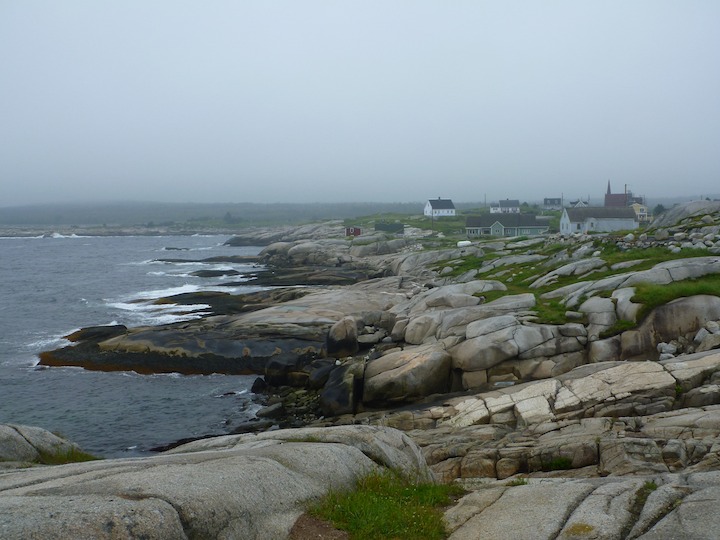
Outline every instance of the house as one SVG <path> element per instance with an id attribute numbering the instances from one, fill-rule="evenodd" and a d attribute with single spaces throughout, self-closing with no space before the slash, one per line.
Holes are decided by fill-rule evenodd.
<path id="1" fill-rule="evenodd" d="M 634 211 L 637 219 L 640 223 L 644 223 L 650 221 L 649 214 L 647 206 L 637 202 L 633 202 L 630 206 Z"/>
<path id="2" fill-rule="evenodd" d="M 439 217 L 456 216 L 456 210 L 452 200 L 439 198 L 435 199 L 430 199 L 425 206 L 424 215 L 428 217 Z"/>
<path id="3" fill-rule="evenodd" d="M 520 204 L 519 200 L 514 200 L 507 199 L 498 202 L 500 203 L 492 203 L 490 207 L 490 213 L 493 214 L 501 213 L 504 214 L 520 214 Z"/>
<path id="4" fill-rule="evenodd" d="M 577 199 L 579 200 L 569 201 L 568 203 L 568 207 L 575 208 L 582 208 L 589 207 L 589 200 L 588 202 L 581 200 L 583 199 Z"/>
<path id="5" fill-rule="evenodd" d="M 345 230 L 345 236 L 360 236 L 362 233 L 362 229 L 359 227 L 346 227 Z"/>
<path id="6" fill-rule="evenodd" d="M 544 198 L 543 207 L 546 210 L 561 210 L 563 206 L 562 198 Z"/>
<path id="7" fill-rule="evenodd" d="M 564 209 L 560 222 L 560 234 L 567 235 L 576 233 L 603 232 L 636 229 L 638 225 L 635 212 L 631 207 L 602 207 L 568 208 Z"/>
<path id="8" fill-rule="evenodd" d="M 471 216 L 466 219 L 466 237 L 491 236 L 532 236 L 547 233 L 549 229 L 548 223 L 538 221 L 535 215 L 529 214 L 514 214 Z"/>
<path id="9" fill-rule="evenodd" d="M 374 227 L 375 231 L 379 231 L 399 235 L 404 235 L 404 224 L 397 222 L 376 222 Z"/>

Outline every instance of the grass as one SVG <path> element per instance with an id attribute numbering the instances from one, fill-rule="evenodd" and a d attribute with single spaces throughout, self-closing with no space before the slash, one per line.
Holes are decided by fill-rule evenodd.
<path id="1" fill-rule="evenodd" d="M 99 458 L 83 451 L 76 447 L 72 446 L 68 450 L 53 452 L 55 453 L 40 451 L 39 454 L 39 462 L 46 465 L 58 465 L 72 463 L 84 462 L 98 460 Z"/>
<path id="2" fill-rule="evenodd" d="M 716 296 L 720 295 L 720 274 L 713 274 L 696 279 L 692 279 L 676 282 L 664 285 L 658 285 L 643 283 L 636 285 L 636 291 L 632 301 L 643 304 L 639 314 L 639 319 L 641 319 L 654 308 L 679 298 L 697 295 L 712 295 Z"/>
<path id="3" fill-rule="evenodd" d="M 621 320 L 617 320 L 613 326 L 601 332 L 599 338 L 604 339 L 619 334 L 627 330 L 633 329 L 637 327 L 637 323 L 633 321 L 624 320 L 620 319 Z"/>
<path id="4" fill-rule="evenodd" d="M 572 468 L 572 459 L 565 457 L 560 456 L 555 458 L 546 464 L 543 464 L 543 470 L 548 471 L 564 470 L 568 470 Z"/>
<path id="5" fill-rule="evenodd" d="M 331 492 L 309 511 L 314 516 L 332 523 L 336 528 L 347 531 L 351 539 L 360 539 L 367 540 L 392 538 L 396 539 L 431 540 L 448 538 L 442 519 L 442 507 L 446 506 L 463 493 L 461 486 L 450 484 L 413 483 L 396 472 L 378 472 L 365 477 L 359 481 L 354 491 L 343 493 Z"/>
<path id="6" fill-rule="evenodd" d="M 642 487 L 637 491 L 635 500 L 634 505 L 640 509 L 644 506 L 650 494 L 658 488 L 658 485 L 653 481 L 646 481 Z"/>
<path id="7" fill-rule="evenodd" d="M 517 478 L 508 482 L 506 485 L 512 487 L 526 485 L 528 484 L 528 480 L 525 478 Z"/>

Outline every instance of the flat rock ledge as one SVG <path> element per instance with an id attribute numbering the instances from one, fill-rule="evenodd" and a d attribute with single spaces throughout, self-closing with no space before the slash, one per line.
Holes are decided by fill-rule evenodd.
<path id="1" fill-rule="evenodd" d="M 707 540 L 716 539 L 720 525 L 720 514 L 716 511 L 720 496 L 720 472 L 707 472 L 687 475 L 671 474 L 625 478 L 572 479 L 564 478 L 529 479 L 527 483 L 495 482 L 478 486 L 444 514 L 446 525 L 451 532 L 450 540 L 492 539 L 496 540 L 605 539 L 631 539 L 654 540 L 680 539 Z"/>
<path id="2" fill-rule="evenodd" d="M 34 466 L 4 462 L 0 470 L 0 536 L 3 540 L 50 539 L 177 539 L 196 538 L 253 539 L 287 538 L 295 522 L 308 505 L 331 490 L 351 489 L 359 478 L 378 468 L 387 468 L 403 472 L 411 478 L 426 481 L 433 479 L 419 449 L 407 436 L 394 429 L 368 426 L 341 426 L 336 428 L 281 430 L 255 435 L 226 436 L 194 442 L 155 457 L 104 460 L 55 466 Z M 16 433 L 19 426 L 0 426 Z"/>

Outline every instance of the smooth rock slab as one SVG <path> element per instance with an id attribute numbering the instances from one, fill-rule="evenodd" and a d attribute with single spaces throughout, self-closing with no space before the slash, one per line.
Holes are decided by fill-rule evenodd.
<path id="1" fill-rule="evenodd" d="M 555 539 L 569 515 L 592 490 L 592 485 L 580 483 L 565 483 L 540 482 L 509 488 L 494 502 L 478 514 L 469 519 L 450 536 L 450 540 L 503 539 L 528 540 Z"/>
<path id="2" fill-rule="evenodd" d="M 417 446 L 403 434 L 393 429 L 364 426 L 345 426 L 338 428 L 323 428 L 269 432 L 256 436 L 238 435 L 198 441 L 156 457 L 100 461 L 78 464 L 17 470 L 0 475 L 0 538 L 5 540 L 85 538 L 100 539 L 135 538 L 233 538 L 252 539 L 287 538 L 290 529 L 307 504 L 331 490 L 351 489 L 359 478 L 380 466 L 391 467 L 427 479 L 431 477 Z"/>

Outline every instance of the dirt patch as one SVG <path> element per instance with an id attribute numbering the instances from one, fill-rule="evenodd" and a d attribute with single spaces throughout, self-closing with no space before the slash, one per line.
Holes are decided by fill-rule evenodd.
<path id="1" fill-rule="evenodd" d="M 347 532 L 336 529 L 329 523 L 318 519 L 307 514 L 303 514 L 298 518 L 290 532 L 289 540 L 319 540 L 348 540 L 349 536 Z"/>

